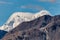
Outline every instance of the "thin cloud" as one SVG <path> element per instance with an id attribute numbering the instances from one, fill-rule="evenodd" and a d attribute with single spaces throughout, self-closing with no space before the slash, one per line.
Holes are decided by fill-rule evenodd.
<path id="1" fill-rule="evenodd" d="M 24 9 L 28 9 L 39 10 L 37 11 L 44 9 L 43 7 L 36 5 L 24 5 L 20 6 L 20 8 Z"/>
<path id="2" fill-rule="evenodd" d="M 0 4 L 14 4 L 12 2 L 0 1 Z"/>
<path id="3" fill-rule="evenodd" d="M 37 1 L 44 2 L 55 2 L 57 0 L 39 0 Z"/>

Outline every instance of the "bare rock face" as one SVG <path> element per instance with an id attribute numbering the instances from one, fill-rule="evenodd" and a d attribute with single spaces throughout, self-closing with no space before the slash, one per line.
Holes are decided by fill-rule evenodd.
<path id="1" fill-rule="evenodd" d="M 46 40 L 46 39 L 45 35 L 46 36 L 45 32 L 41 32 L 40 30 L 36 29 L 29 29 L 27 32 L 26 30 L 24 31 L 15 32 L 14 34 L 10 34 L 8 35 L 7 33 L 6 37 L 5 37 L 1 40 Z"/>
<path id="2" fill-rule="evenodd" d="M 58 15 L 59 16 L 54 16 L 53 18 L 53 22 L 52 20 L 51 25 L 49 23 L 50 27 L 48 29 L 49 40 L 60 40 L 60 16 Z"/>
<path id="3" fill-rule="evenodd" d="M 45 15 L 43 16 L 29 22 L 24 22 L 19 25 L 14 29 L 5 35 L 2 39 L 3 40 L 60 40 L 60 15 L 54 16 Z"/>

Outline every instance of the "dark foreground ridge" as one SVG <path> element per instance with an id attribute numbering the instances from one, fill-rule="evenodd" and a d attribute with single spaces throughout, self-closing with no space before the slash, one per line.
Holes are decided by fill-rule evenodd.
<path id="1" fill-rule="evenodd" d="M 0 30 L 0 39 L 4 37 L 3 36 L 8 32 L 1 30 Z"/>
<path id="2" fill-rule="evenodd" d="M 60 15 L 52 16 L 47 15 L 40 17 L 36 19 L 29 22 L 24 22 L 19 25 L 14 29 L 7 33 L 1 40 L 60 40 Z"/>

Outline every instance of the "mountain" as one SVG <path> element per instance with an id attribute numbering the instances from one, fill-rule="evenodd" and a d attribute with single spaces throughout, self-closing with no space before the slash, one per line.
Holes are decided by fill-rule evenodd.
<path id="1" fill-rule="evenodd" d="M 8 32 L 1 30 L 0 30 L 0 39 L 4 37 L 3 36 Z"/>
<path id="2" fill-rule="evenodd" d="M 3 40 L 60 40 L 60 15 L 53 16 L 47 15 L 43 15 L 45 16 L 38 17 L 38 18 L 31 21 L 25 22 L 24 22 L 20 24 L 15 28 L 7 33 L 2 39 Z"/>
<path id="3" fill-rule="evenodd" d="M 15 12 L 17 13 L 13 13 L 12 15 L 8 20 L 1 28 L 1 30 L 9 31 L 14 28 L 19 24 L 25 21 L 28 21 L 32 18 L 30 17 L 34 14 L 28 13 L 23 12 L 25 13 L 22 12 Z"/>
<path id="4" fill-rule="evenodd" d="M 35 19 L 42 16 L 47 15 L 51 15 L 49 11 L 45 10 L 43 10 L 39 12 L 35 14 L 34 13 L 33 20 L 35 17 Z"/>
<path id="5" fill-rule="evenodd" d="M 38 18 L 28 22 L 24 22 L 18 25 L 17 28 L 18 26 L 17 30 L 23 30 L 27 29 L 38 26 L 39 28 L 40 26 L 40 28 L 45 26 L 49 23 L 51 22 L 52 18 L 50 15 L 45 15 L 43 16 Z M 22 27 L 21 28 L 21 26 L 22 26 Z"/>
<path id="6" fill-rule="evenodd" d="M 0 26 L 0 30 L 9 31 L 13 29 L 23 22 L 25 22 L 30 21 L 42 16 L 46 15 L 50 15 L 50 13 L 48 11 L 44 10 L 43 10 L 39 12 L 34 14 L 33 13 L 21 12 L 16 12 L 11 15 L 13 16 L 10 16 L 10 17 L 5 24 L 1 27 Z"/>

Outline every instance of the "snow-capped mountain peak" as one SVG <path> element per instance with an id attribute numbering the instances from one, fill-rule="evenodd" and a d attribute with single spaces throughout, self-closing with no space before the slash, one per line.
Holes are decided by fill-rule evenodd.
<path id="1" fill-rule="evenodd" d="M 39 12 L 34 15 L 33 17 L 37 18 L 45 15 L 51 15 L 50 12 L 47 11 L 47 10 L 43 10 Z"/>
<path id="2" fill-rule="evenodd" d="M 16 12 L 11 15 L 5 24 L 1 27 L 0 28 L 2 30 L 9 31 L 16 27 L 18 26 L 16 25 L 18 25 L 25 21 L 30 21 L 42 16 L 46 15 L 50 15 L 50 13 L 48 11 L 44 10 L 43 10 L 39 12 L 34 14 L 33 13 L 23 12 Z"/>
<path id="3" fill-rule="evenodd" d="M 16 12 L 12 14 L 7 21 L 1 28 L 1 30 L 9 31 L 14 28 L 21 23 L 25 21 L 30 21 L 31 18 L 33 14 L 31 13 L 29 13 L 25 12 L 27 13 L 23 12 Z"/>
<path id="4" fill-rule="evenodd" d="M 17 12 L 13 13 L 11 17 L 7 20 L 10 20 L 6 22 L 9 23 L 10 21 L 11 20 L 16 18 L 14 17 L 18 17 L 15 19 L 22 18 L 30 18 L 33 14 L 32 13 L 20 12 Z"/>

